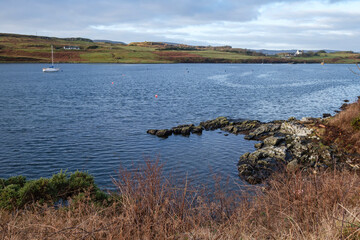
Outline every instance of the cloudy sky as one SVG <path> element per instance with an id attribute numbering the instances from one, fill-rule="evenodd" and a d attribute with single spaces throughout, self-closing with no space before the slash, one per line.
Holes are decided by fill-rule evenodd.
<path id="1" fill-rule="evenodd" d="M 49 0 L 0 0 L 0 32 L 39 35 L 61 37 L 82 37 L 94 39 L 104 39 L 127 42 L 144 41 L 160 41 L 182 43 L 198 45 L 230 45 L 234 47 L 257 49 L 327 49 L 360 51 L 360 0 L 212 0 L 66 0 L 57 1 Z"/>

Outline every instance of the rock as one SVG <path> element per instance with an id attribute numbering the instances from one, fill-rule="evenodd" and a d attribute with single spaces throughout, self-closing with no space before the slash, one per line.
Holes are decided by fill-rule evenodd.
<path id="1" fill-rule="evenodd" d="M 297 160 L 296 159 L 291 161 L 287 164 L 286 169 L 289 172 L 296 172 L 300 167 L 300 165 L 299 165 Z"/>
<path id="2" fill-rule="evenodd" d="M 154 129 L 150 129 L 146 131 L 148 132 L 146 133 L 153 135 L 155 135 L 158 130 Z"/>
<path id="3" fill-rule="evenodd" d="M 240 156 L 240 158 L 239 162 L 242 161 L 246 161 L 248 157 L 250 154 L 250 152 L 248 152 L 244 153 L 244 154 Z"/>
<path id="4" fill-rule="evenodd" d="M 288 162 L 294 160 L 291 152 L 289 148 L 285 146 L 285 141 L 289 141 L 288 146 L 293 148 L 293 138 L 286 136 L 287 137 L 281 136 L 270 136 L 264 140 L 264 143 L 258 143 L 254 146 L 258 149 L 251 153 L 246 153 L 241 156 L 238 163 L 239 176 L 249 183 L 254 184 L 261 183 L 265 179 L 269 177 L 274 171 L 277 171 L 287 166 Z M 301 137 L 298 137 L 300 142 Z"/>
<path id="5" fill-rule="evenodd" d="M 189 135 L 191 130 L 194 126 L 194 124 L 187 124 L 185 125 L 180 125 L 172 128 L 173 133 L 176 135 L 182 134 L 183 135 Z"/>
<path id="6" fill-rule="evenodd" d="M 331 117 L 331 114 L 327 113 L 323 113 L 323 118 Z"/>
<path id="7" fill-rule="evenodd" d="M 191 129 L 190 127 L 183 127 L 181 130 L 181 134 L 185 136 L 186 136 L 190 135 Z"/>
<path id="8" fill-rule="evenodd" d="M 201 126 L 206 130 L 216 130 L 216 129 L 224 127 L 228 125 L 229 123 L 228 119 L 225 117 L 219 117 L 213 120 L 210 120 L 203 122 L 200 123 L 200 127 Z"/>
<path id="9" fill-rule="evenodd" d="M 204 129 L 200 126 L 195 126 L 197 127 L 192 127 L 191 130 L 191 132 L 197 134 L 201 134 L 203 130 Z"/>
<path id="10" fill-rule="evenodd" d="M 283 142 L 285 138 L 283 137 L 277 137 L 271 136 L 265 139 L 264 140 L 264 144 L 266 145 L 275 146 L 282 142 L 282 140 Z"/>
<path id="11" fill-rule="evenodd" d="M 257 143 L 253 146 L 258 149 L 262 147 L 263 147 L 264 144 L 261 142 L 259 143 Z"/>
<path id="12" fill-rule="evenodd" d="M 243 120 L 245 121 L 235 122 L 234 124 L 234 128 L 236 128 L 236 131 L 239 132 L 244 132 L 252 130 L 260 126 L 261 124 L 261 122 L 256 120 Z"/>
<path id="13" fill-rule="evenodd" d="M 287 134 L 299 136 L 306 136 L 311 134 L 312 132 L 312 130 L 307 128 L 303 125 L 299 123 L 293 122 L 283 122 L 281 125 L 280 132 L 284 134 Z"/>
<path id="14" fill-rule="evenodd" d="M 172 128 L 174 135 L 178 135 L 181 134 L 182 128 L 174 127 L 176 128 Z"/>
<path id="15" fill-rule="evenodd" d="M 291 157 L 287 154 L 287 148 L 284 146 L 277 147 L 273 146 L 266 146 L 268 147 L 264 147 L 256 151 L 263 153 L 262 154 L 262 156 L 274 158 L 284 161 L 285 161 Z"/>
<path id="16" fill-rule="evenodd" d="M 232 125 L 228 125 L 230 126 L 226 126 L 221 129 L 221 130 L 232 133 L 234 129 L 234 126 Z"/>
<path id="17" fill-rule="evenodd" d="M 157 130 L 156 135 L 156 136 L 166 138 L 171 135 L 172 135 L 173 131 L 168 129 L 163 129 L 161 130 Z"/>
<path id="18" fill-rule="evenodd" d="M 350 101 L 348 100 L 342 100 L 346 103 Z"/>
<path id="19" fill-rule="evenodd" d="M 341 110 L 345 110 L 348 106 L 348 105 L 349 104 L 345 103 L 341 105 L 343 106 L 340 107 Z"/>
<path id="20" fill-rule="evenodd" d="M 303 124 L 315 123 L 320 120 L 318 118 L 304 117 L 302 118 L 301 118 L 300 122 Z"/>
<path id="21" fill-rule="evenodd" d="M 263 153 L 265 152 L 260 151 L 256 151 L 254 152 L 249 154 L 248 158 L 246 159 L 249 160 L 251 162 L 255 163 L 260 159 L 264 158 L 267 155 Z"/>
<path id="22" fill-rule="evenodd" d="M 251 165 L 247 164 L 242 164 L 238 166 L 239 175 L 244 177 L 249 176 L 251 176 L 253 173 L 253 167 Z"/>
<path id="23" fill-rule="evenodd" d="M 243 138 L 250 140 L 259 140 L 264 137 L 274 135 L 275 131 L 279 130 L 281 125 L 278 123 L 265 123 L 256 128 L 252 131 L 246 136 Z"/>
<path id="24" fill-rule="evenodd" d="M 295 121 L 298 120 L 294 117 L 291 117 L 287 120 L 290 121 Z"/>
<path id="25" fill-rule="evenodd" d="M 277 160 L 278 159 L 268 157 L 264 158 L 259 159 L 261 160 L 256 161 L 252 161 L 248 159 L 244 158 L 244 154 L 238 164 L 238 168 L 239 176 L 243 179 L 251 184 L 256 184 L 260 183 L 265 179 L 269 177 L 273 172 L 279 170 L 282 164 L 281 161 Z M 249 154 L 249 157 L 251 157 L 251 154 Z"/>

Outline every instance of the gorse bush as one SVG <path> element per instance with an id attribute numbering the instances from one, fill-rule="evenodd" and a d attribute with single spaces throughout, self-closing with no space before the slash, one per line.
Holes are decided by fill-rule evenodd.
<path id="1" fill-rule="evenodd" d="M 40 201 L 38 202 L 43 203 L 49 201 L 54 197 L 51 191 L 51 187 L 49 183 L 49 179 L 40 178 L 40 179 L 27 182 L 23 187 L 19 189 L 19 197 L 17 201 L 19 207 L 23 206 L 27 203 Z"/>
<path id="2" fill-rule="evenodd" d="M 19 192 L 20 188 L 19 185 L 11 184 L 0 190 L 0 208 L 10 210 L 16 206 L 18 205 L 17 202 L 19 198 Z"/>
<path id="3" fill-rule="evenodd" d="M 82 193 L 89 192 L 92 200 L 97 201 L 108 200 L 108 195 L 100 190 L 94 183 L 94 178 L 87 173 L 78 171 L 71 174 L 62 171 L 49 178 L 42 178 L 35 180 L 26 181 L 25 176 L 18 176 L 7 179 L 0 179 L 0 208 L 9 210 L 21 208 L 28 204 L 37 202 L 41 204 L 46 203 L 54 204 L 56 202 L 60 200 L 66 200 L 69 198 L 75 197 Z"/>

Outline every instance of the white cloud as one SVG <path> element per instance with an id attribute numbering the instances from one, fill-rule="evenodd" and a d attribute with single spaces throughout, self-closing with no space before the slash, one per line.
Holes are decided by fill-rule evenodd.
<path id="1" fill-rule="evenodd" d="M 49 35 L 61 37 L 78 36 L 99 39 L 105 38 L 127 42 L 136 41 L 165 41 L 169 40 L 182 43 L 207 45 L 211 44 L 228 45 L 247 48 L 265 48 L 283 49 L 287 48 L 316 49 L 326 48 L 351 50 L 360 50 L 358 45 L 360 32 L 358 24 L 360 20 L 360 1 L 290 0 L 245 0 L 241 1 L 233 0 L 185 0 L 181 1 L 169 0 L 155 0 L 151 1 L 141 0 L 124 1 L 106 0 L 101 1 L 91 0 L 67 0 L 50 3 L 44 0 L 14 0 L 1 5 L 3 9 L 0 13 L 0 32 L 14 32 L 28 34 L 45 33 Z"/>

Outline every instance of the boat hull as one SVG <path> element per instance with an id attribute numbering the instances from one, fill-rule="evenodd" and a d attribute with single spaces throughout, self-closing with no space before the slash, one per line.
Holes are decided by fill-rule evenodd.
<path id="1" fill-rule="evenodd" d="M 58 68 L 43 68 L 43 72 L 57 72 L 61 69 Z"/>

